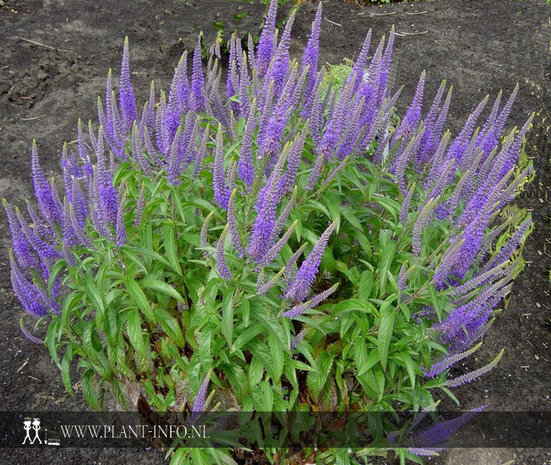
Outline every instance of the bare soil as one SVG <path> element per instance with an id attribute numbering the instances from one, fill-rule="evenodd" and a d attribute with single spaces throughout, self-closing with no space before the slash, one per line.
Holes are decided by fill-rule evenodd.
<path id="1" fill-rule="evenodd" d="M 440 0 L 360 8 L 357 4 L 333 0 L 325 2 L 321 43 L 322 61 L 338 64 L 345 57 L 354 58 L 369 27 L 378 39 L 395 25 L 398 35 L 395 50 L 395 87 L 406 85 L 399 105 L 406 108 L 422 69 L 427 71 L 428 95 L 432 95 L 443 78 L 455 88 L 449 127 L 457 133 L 466 117 L 487 92 L 494 97 L 500 89 L 509 94 L 517 81 L 521 88 L 509 123 L 520 126 L 534 110 L 537 114 L 527 149 L 536 167 L 536 180 L 518 202 L 532 211 L 536 227 L 526 246 L 526 267 L 515 283 L 508 305 L 484 339 L 484 346 L 462 369 L 473 370 L 489 362 L 502 347 L 506 354 L 494 370 L 476 382 L 454 391 L 466 409 L 487 403 L 492 410 L 519 411 L 551 410 L 551 326 L 543 324 L 551 319 L 551 205 L 550 201 L 551 181 L 551 54 L 551 9 L 544 0 Z M 145 100 L 151 78 L 166 88 L 181 51 L 195 45 L 198 31 L 203 30 L 208 41 L 214 37 L 213 21 L 222 21 L 227 30 L 257 31 L 264 7 L 259 3 L 163 0 L 152 1 L 20 0 L 0 0 L 0 195 L 15 205 L 32 196 L 29 149 L 35 137 L 45 171 L 57 175 L 62 142 L 75 140 L 77 118 L 96 120 L 96 96 L 103 96 L 105 78 L 110 67 L 118 74 L 124 36 L 129 36 L 134 86 L 140 100 Z M 9 232 L 5 215 L 0 214 L 0 335 L 0 398 L 2 410 L 89 410 L 77 386 L 77 396 L 71 399 L 62 388 L 60 377 L 45 348 L 31 344 L 21 334 L 17 323 L 22 316 L 30 328 L 32 324 L 12 294 L 8 262 Z M 144 449 L 0 449 L 0 464 L 144 464 L 163 463 L 163 453 Z M 550 449 L 510 449 L 457 449 L 427 463 L 444 464 L 504 464 L 511 460 L 518 464 L 551 464 Z M 297 52 L 306 40 L 315 9 L 314 3 L 305 3 L 298 12 L 292 48 Z M 237 23 L 234 16 L 247 9 L 249 15 Z"/>

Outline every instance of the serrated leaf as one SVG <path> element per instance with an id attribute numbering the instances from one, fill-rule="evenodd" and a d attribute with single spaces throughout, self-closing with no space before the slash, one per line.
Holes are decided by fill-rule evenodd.
<path id="1" fill-rule="evenodd" d="M 253 388 L 259 383 L 265 370 L 263 363 L 261 358 L 257 356 L 253 356 L 250 364 L 249 371 L 249 385 Z"/>
<path id="2" fill-rule="evenodd" d="M 173 225 L 168 225 L 163 228 L 163 244 L 166 255 L 169 262 L 178 275 L 183 276 L 181 268 L 179 262 L 179 258 L 175 238 Z"/>
<path id="3" fill-rule="evenodd" d="M 383 371 L 386 371 L 386 368 L 390 344 L 394 328 L 395 314 L 395 309 L 390 306 L 390 301 L 385 301 L 381 308 L 381 314 L 377 340 L 377 346 L 379 357 Z"/>
<path id="4" fill-rule="evenodd" d="M 89 369 L 83 374 L 81 382 L 82 391 L 85 398 L 88 403 L 94 410 L 99 411 L 100 407 L 96 393 L 92 385 L 92 377 L 94 374 L 93 370 Z"/>
<path id="5" fill-rule="evenodd" d="M 384 295 L 388 274 L 389 269 L 395 254 L 397 244 L 394 242 L 388 242 L 382 251 L 379 266 L 379 296 Z"/>
<path id="6" fill-rule="evenodd" d="M 139 282 L 141 289 L 146 288 L 155 290 L 172 297 L 177 300 L 181 302 L 185 301 L 179 292 L 178 292 L 171 286 L 165 282 L 148 276 L 140 281 Z"/>
<path id="7" fill-rule="evenodd" d="M 232 346 L 232 351 L 240 349 L 248 342 L 263 332 L 262 326 L 258 325 L 251 325 L 251 326 L 242 331 L 239 335 L 234 342 Z"/>
<path id="8" fill-rule="evenodd" d="M 284 352 L 280 349 L 280 345 L 271 334 L 268 339 L 268 344 L 271 350 L 273 371 L 273 379 L 274 383 L 279 384 L 281 376 L 283 372 L 284 358 Z"/>
<path id="9" fill-rule="evenodd" d="M 366 347 L 368 354 L 367 358 L 363 365 L 359 366 L 359 369 L 358 376 L 362 376 L 363 375 L 373 368 L 379 361 L 379 356 L 378 351 L 373 348 L 370 350 L 368 350 L 367 345 Z"/>
<path id="10" fill-rule="evenodd" d="M 70 375 L 70 367 L 73 355 L 72 354 L 72 346 L 68 345 L 65 353 L 62 360 L 61 366 L 61 370 L 62 380 L 65 388 L 68 393 L 72 396 L 74 396 Z"/>
<path id="11" fill-rule="evenodd" d="M 57 352 L 56 337 L 55 336 L 59 326 L 60 326 L 59 321 L 52 320 L 49 325 L 47 330 L 46 339 L 46 345 L 48 349 L 53 362 L 59 367 L 61 366 Z"/>
<path id="12" fill-rule="evenodd" d="M 147 319 L 151 322 L 156 322 L 156 319 L 152 309 L 149 301 L 137 282 L 131 279 L 127 279 L 125 282 L 126 288 L 131 298 L 136 305 L 143 313 Z"/>
<path id="13" fill-rule="evenodd" d="M 133 350 L 134 350 L 140 363 L 142 369 L 146 369 L 147 361 L 149 357 L 145 347 L 144 339 L 142 333 L 142 325 L 141 327 L 142 320 L 137 309 L 129 309 L 126 315 L 126 323 L 129 340 Z"/>
<path id="14" fill-rule="evenodd" d="M 354 213 L 351 207 L 347 206 L 345 207 L 341 207 L 341 210 L 340 210 L 342 214 L 349 223 L 356 228 L 360 230 L 362 230 L 362 226 L 361 224 L 354 214 Z"/>
<path id="15" fill-rule="evenodd" d="M 221 329 L 224 336 L 228 345 L 231 349 L 232 345 L 233 327 L 233 315 L 234 313 L 233 296 L 231 295 L 226 296 L 222 305 L 222 314 Z"/>
<path id="16" fill-rule="evenodd" d="M 320 354 L 320 355 L 315 361 L 315 371 L 308 373 L 307 380 L 307 385 L 312 397 L 316 401 L 318 401 L 322 390 L 328 379 L 335 355 L 325 351 Z"/>
<path id="17" fill-rule="evenodd" d="M 185 348 L 185 342 L 183 334 L 180 326 L 177 321 L 170 313 L 165 310 L 161 308 L 157 308 L 155 311 L 156 316 L 161 326 L 171 340 L 175 342 L 180 348 Z"/>

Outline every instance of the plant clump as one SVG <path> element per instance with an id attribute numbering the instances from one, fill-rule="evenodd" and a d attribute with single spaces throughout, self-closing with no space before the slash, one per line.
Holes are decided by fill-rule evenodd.
<path id="1" fill-rule="evenodd" d="M 11 267 L 14 292 L 27 312 L 47 323 L 46 344 L 61 373 L 65 388 L 72 393 L 71 362 L 76 359 L 84 397 L 96 411 L 105 408 L 106 395 L 114 396 L 122 407 L 134 410 L 139 399 L 155 411 L 199 413 L 210 409 L 269 412 L 389 412 L 369 422 L 369 436 L 373 441 L 393 437 L 397 412 L 431 410 L 435 404 L 434 394 L 474 380 L 495 365 L 501 353 L 490 364 L 454 378 L 449 376 L 449 368 L 474 352 L 522 267 L 521 248 L 533 225 L 528 213 L 510 204 L 534 172 L 521 151 L 531 119 L 520 129 L 504 130 L 517 90 L 502 105 L 500 92 L 484 122 L 478 127 L 487 97 L 474 109 L 457 137 L 444 130 L 452 93 L 442 82 L 427 111 L 423 111 L 425 72 L 419 79 L 415 95 L 405 115 L 398 119 L 395 108 L 400 92 L 391 93 L 389 81 L 394 31 L 371 51 L 369 31 L 356 60 L 336 79 L 327 79 L 325 70 L 318 70 L 318 44 L 321 26 L 321 3 L 301 60 L 290 59 L 289 49 L 294 12 L 279 35 L 275 27 L 277 0 L 272 0 L 258 45 L 243 50 L 240 41 L 232 37 L 224 96 L 220 94 L 222 74 L 217 59 L 211 55 L 204 73 L 199 41 L 191 57 L 184 51 L 167 92 L 151 87 L 149 100 L 140 108 L 136 103 L 130 78 L 128 40 L 124 45 L 118 97 L 109 71 L 104 100 L 98 99 L 98 124 L 79 125 L 76 146 L 64 146 L 61 164 L 63 175 L 60 183 L 44 176 L 34 142 L 31 157 L 35 199 L 22 211 L 4 202 L 12 234 Z M 311 449 L 304 453 L 321 462 L 363 463 L 369 454 L 387 454 L 385 448 Z M 227 448 L 177 449 L 172 463 L 231 463 L 232 446 Z M 434 452 L 429 446 L 395 449 L 403 460 Z M 283 460 L 278 448 L 265 451 L 272 461 Z"/>

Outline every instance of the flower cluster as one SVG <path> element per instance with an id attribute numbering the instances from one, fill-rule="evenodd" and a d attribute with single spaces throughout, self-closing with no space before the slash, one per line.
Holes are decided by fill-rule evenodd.
<path id="1" fill-rule="evenodd" d="M 235 36 L 231 38 L 225 96 L 221 95 L 219 60 L 212 54 L 204 72 L 200 39 L 191 56 L 184 52 L 175 70 L 169 91 L 157 91 L 152 83 L 148 101 L 140 108 L 136 103 L 130 77 L 128 40 L 124 42 L 118 98 L 109 71 L 104 102 L 98 98 L 98 126 L 78 124 L 77 144 L 64 147 L 61 163 L 63 178 L 58 184 L 43 173 L 34 142 L 30 157 L 36 203 L 27 202 L 26 214 L 4 202 L 12 237 L 11 263 L 13 291 L 28 312 L 38 317 L 58 315 L 72 284 L 63 272 L 88 264 L 86 259 L 103 250 L 106 264 L 121 264 L 117 273 L 100 272 L 101 263 L 82 273 L 83 294 L 73 294 L 72 303 L 89 298 L 98 308 L 98 332 L 103 310 L 127 291 L 154 331 L 160 327 L 183 348 L 177 356 L 212 340 L 214 332 L 200 333 L 219 320 L 224 341 L 218 344 L 225 376 L 209 375 L 195 382 L 197 394 L 193 412 L 203 409 L 209 382 L 219 385 L 221 377 L 240 385 L 240 374 L 229 369 L 247 359 L 236 341 L 243 346 L 261 333 L 248 324 L 253 312 L 270 305 L 278 310 L 258 322 L 282 325 L 264 338 L 281 344 L 283 331 L 291 331 L 284 351 L 306 351 L 311 328 L 321 328 L 319 321 L 307 327 L 308 315 L 324 313 L 316 307 L 329 299 L 353 303 L 342 313 L 358 311 L 358 306 L 380 306 L 368 322 L 378 329 L 379 378 L 366 378 L 363 368 L 351 370 L 372 398 L 383 397 L 377 390 L 387 371 L 390 336 L 397 315 L 410 305 L 418 318 L 412 320 L 407 310 L 404 324 L 430 327 L 430 333 L 449 350 L 424 371 L 425 377 L 436 377 L 473 352 L 521 266 L 518 252 L 533 224 L 527 215 L 502 213 L 533 172 L 529 163 L 519 168 L 524 138 L 533 117 L 519 130 L 504 132 L 518 87 L 502 106 L 501 93 L 479 128 L 488 96 L 474 109 L 455 138 L 445 127 L 452 94 L 444 81 L 423 113 L 426 75 L 423 71 L 407 113 L 397 124 L 395 105 L 401 91 L 392 94 L 389 83 L 394 30 L 371 51 L 371 31 L 343 81 L 335 84 L 327 69 L 317 67 L 322 7 L 320 2 L 301 61 L 291 59 L 289 49 L 294 12 L 280 35 L 276 29 L 277 0 L 272 0 L 258 46 L 249 38 L 246 48 Z M 332 318 L 328 309 L 327 332 L 335 331 L 335 340 L 355 333 L 344 352 L 363 363 L 374 334 L 355 320 L 340 324 L 340 314 Z M 143 357 L 135 365 L 143 370 L 152 364 L 143 348 L 148 339 L 135 315 L 126 313 L 128 339 Z M 334 346 L 322 362 L 315 364 L 307 384 L 318 396 L 333 364 Z M 187 344 L 179 326 L 196 324 L 198 341 Z M 486 372 L 493 364 L 445 384 L 455 387 Z M 201 364 L 188 371 L 195 376 L 206 367 L 210 351 L 188 361 Z M 137 257 L 154 260 L 171 271 L 154 273 Z M 235 321 L 234 299 L 244 304 L 243 325 Z M 261 348 L 251 346 L 255 364 L 266 355 Z M 281 378 L 284 363 L 275 358 L 272 369 Z M 151 305 L 148 299 L 151 288 L 164 294 Z M 168 319 L 175 308 L 195 315 Z M 261 371 L 250 374 L 250 385 L 261 383 Z M 115 290 L 107 294 L 105 278 L 114 279 Z M 110 356 L 123 360 L 115 344 Z M 245 329 L 248 333 L 235 338 L 235 331 Z M 230 350 L 226 355 L 220 347 L 227 342 Z M 155 242 L 160 250 L 146 250 Z M 445 299 L 444 314 L 438 300 Z M 178 248 L 189 254 L 180 258 Z M 280 379 L 273 382 L 281 392 Z M 90 284 L 98 276 L 97 288 Z"/>

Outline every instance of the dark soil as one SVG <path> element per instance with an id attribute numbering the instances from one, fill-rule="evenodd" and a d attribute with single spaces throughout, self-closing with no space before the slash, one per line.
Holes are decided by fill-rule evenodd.
<path id="1" fill-rule="evenodd" d="M 545 324 L 551 317 L 551 305 L 549 273 L 551 268 L 551 150 L 549 126 L 551 118 L 551 9 L 544 0 L 482 0 L 472 1 L 442 0 L 360 8 L 354 4 L 333 0 L 325 2 L 321 48 L 323 61 L 338 63 L 345 57 L 354 58 L 369 27 L 378 39 L 395 25 L 398 35 L 395 47 L 396 86 L 405 85 L 400 104 L 403 109 L 408 104 L 421 71 L 427 70 L 428 96 L 433 95 L 442 78 L 455 87 L 449 128 L 457 132 L 468 114 L 487 92 L 494 97 L 501 88 L 507 95 L 518 81 L 520 89 L 510 122 L 520 126 L 534 110 L 537 114 L 527 149 L 537 170 L 536 180 L 520 200 L 521 205 L 532 210 L 536 228 L 526 244 L 526 267 L 515 283 L 508 305 L 486 336 L 484 345 L 463 369 L 472 371 L 488 362 L 504 347 L 506 353 L 496 369 L 476 382 L 454 391 L 466 409 L 486 403 L 493 410 L 551 410 L 551 327 Z M 75 140 L 77 118 L 95 120 L 96 97 L 104 95 L 104 81 L 110 66 L 118 73 L 124 36 L 130 39 L 133 82 L 140 100 L 145 100 L 151 78 L 166 88 L 181 51 L 194 46 L 198 31 L 203 30 L 208 41 L 214 37 L 213 21 L 222 21 L 226 28 L 257 31 L 264 6 L 257 4 L 205 1 L 145 0 L 95 2 L 83 0 L 0 0 L 0 174 L 0 196 L 17 205 L 32 195 L 29 152 L 32 139 L 36 138 L 44 169 L 51 174 L 59 174 L 58 161 L 63 142 Z M 33 324 L 12 294 L 8 264 L 9 232 L 5 216 L 1 213 L 0 282 L 0 341 L 2 410 L 88 410 L 77 384 L 75 399 L 66 395 L 60 377 L 45 348 L 30 344 L 21 334 L 17 323 L 22 316 L 28 328 Z M 163 462 L 163 454 L 147 449 L 38 449 L 0 449 L 0 464 L 150 464 Z M 457 449 L 429 463 L 450 464 L 498 464 L 513 460 L 517 464 L 551 464 L 551 450 L 527 449 Z M 292 49 L 298 51 L 308 35 L 316 5 L 307 3 L 298 12 Z M 234 15 L 249 10 L 248 17 L 236 25 Z"/>

